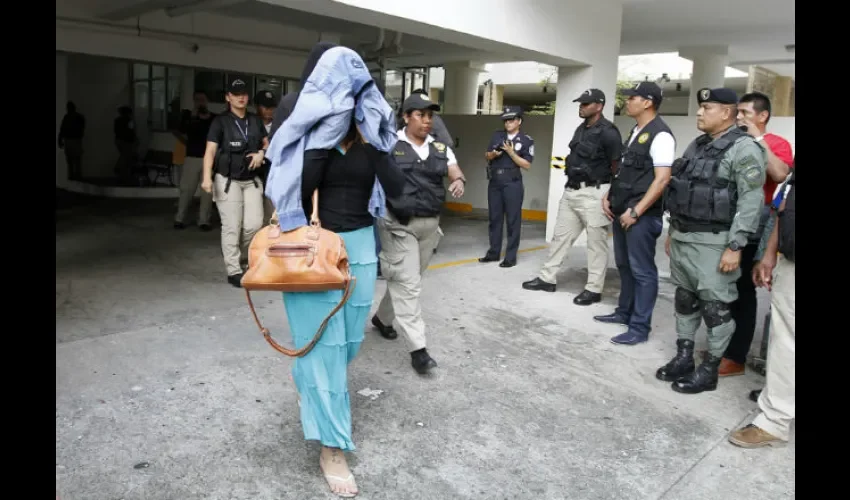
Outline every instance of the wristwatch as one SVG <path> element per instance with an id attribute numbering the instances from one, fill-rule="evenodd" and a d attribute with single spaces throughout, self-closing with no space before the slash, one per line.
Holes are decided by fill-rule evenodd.
<path id="1" fill-rule="evenodd" d="M 741 247 L 737 241 L 733 241 L 728 244 L 728 248 L 733 251 L 739 251 Z"/>
<path id="2" fill-rule="evenodd" d="M 636 208 L 631 208 L 630 211 L 630 216 L 635 219 L 637 220 L 639 217 L 639 215 L 635 209 Z"/>
<path id="3" fill-rule="evenodd" d="M 754 140 L 754 142 L 758 143 L 764 140 L 764 135 L 757 137 Z"/>

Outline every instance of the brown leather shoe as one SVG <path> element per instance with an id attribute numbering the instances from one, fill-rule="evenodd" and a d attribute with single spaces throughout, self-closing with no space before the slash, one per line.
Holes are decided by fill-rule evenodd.
<path id="1" fill-rule="evenodd" d="M 756 448 L 758 447 L 784 445 L 788 442 L 774 436 L 753 424 L 750 424 L 730 434 L 728 439 L 730 443 L 743 448 Z"/>
<path id="2" fill-rule="evenodd" d="M 723 377 L 739 375 L 743 375 L 745 372 L 745 365 L 736 362 L 724 357 L 722 359 L 718 369 L 718 377 Z"/>

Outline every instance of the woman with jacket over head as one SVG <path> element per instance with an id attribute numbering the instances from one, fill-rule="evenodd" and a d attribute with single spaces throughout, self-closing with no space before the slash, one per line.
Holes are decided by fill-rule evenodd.
<path id="1" fill-rule="evenodd" d="M 321 338 L 312 351 L 303 357 L 295 359 L 292 372 L 299 396 L 301 418 L 305 439 L 321 441 L 320 466 L 332 491 L 341 497 L 354 497 L 358 489 L 343 452 L 355 450 L 351 435 L 351 414 L 347 381 L 347 367 L 359 350 L 373 301 L 377 272 L 377 261 L 373 228 L 374 219 L 368 208 L 376 176 L 389 196 L 400 196 L 405 182 L 404 174 L 384 153 L 364 142 L 353 119 L 347 134 L 334 150 L 313 149 L 305 151 L 301 185 L 304 213 L 309 218 L 312 211 L 312 193 L 318 188 L 318 213 L 322 228 L 341 235 L 347 250 L 352 276 L 356 278 L 354 290 L 343 308 L 331 318 Z M 310 342 L 324 318 L 341 301 L 343 291 L 335 291 L 282 293 L 295 348 L 299 348 Z"/>

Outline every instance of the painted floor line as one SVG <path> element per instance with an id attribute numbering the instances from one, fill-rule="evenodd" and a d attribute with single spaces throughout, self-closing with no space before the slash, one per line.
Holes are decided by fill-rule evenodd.
<path id="1" fill-rule="evenodd" d="M 469 259 L 466 259 L 442 263 L 430 265 L 427 269 L 430 270 L 439 269 L 473 263 L 478 263 L 478 258 L 473 258 Z M 519 250 L 518 253 L 524 253 L 529 252 L 536 251 L 548 248 L 547 244 L 542 246 L 532 247 L 524 249 Z"/>

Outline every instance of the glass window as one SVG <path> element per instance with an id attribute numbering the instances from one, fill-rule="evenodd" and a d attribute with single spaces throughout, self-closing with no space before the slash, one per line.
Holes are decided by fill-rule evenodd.
<path id="1" fill-rule="evenodd" d="M 149 70 L 150 66 L 146 64 L 141 64 L 137 63 L 133 65 L 133 80 L 149 79 L 150 74 Z"/>
<path id="2" fill-rule="evenodd" d="M 279 100 L 284 93 L 284 81 L 282 78 L 267 76 L 256 76 L 256 82 L 257 92 L 268 90 L 274 92 L 275 98 Z"/>
<path id="3" fill-rule="evenodd" d="M 214 71 L 195 71 L 195 89 L 206 91 L 210 102 L 221 103 L 225 102 L 225 73 Z"/>

